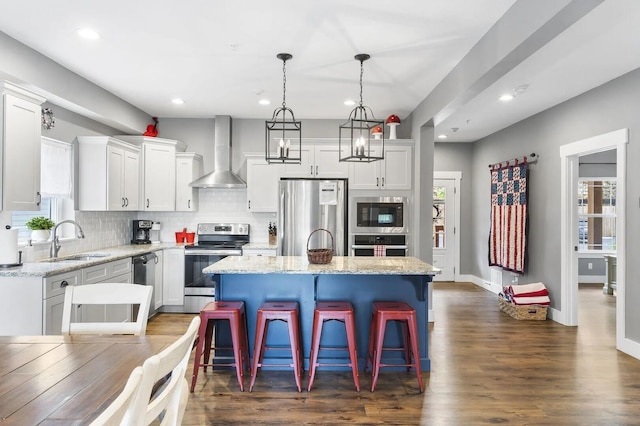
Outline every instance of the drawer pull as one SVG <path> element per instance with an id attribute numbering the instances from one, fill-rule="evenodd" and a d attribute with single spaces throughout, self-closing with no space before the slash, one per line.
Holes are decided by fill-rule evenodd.
<path id="1" fill-rule="evenodd" d="M 60 287 L 62 288 L 65 287 L 69 285 L 68 281 L 64 280 L 60 283 Z"/>

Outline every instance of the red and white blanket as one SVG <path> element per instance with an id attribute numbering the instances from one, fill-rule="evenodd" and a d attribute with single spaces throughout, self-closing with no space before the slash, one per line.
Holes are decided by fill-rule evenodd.
<path id="1" fill-rule="evenodd" d="M 545 286 L 541 281 L 536 283 L 525 284 L 519 285 L 512 285 L 505 288 L 504 291 L 514 296 L 527 297 L 544 296 L 548 296 L 549 293 Z"/>

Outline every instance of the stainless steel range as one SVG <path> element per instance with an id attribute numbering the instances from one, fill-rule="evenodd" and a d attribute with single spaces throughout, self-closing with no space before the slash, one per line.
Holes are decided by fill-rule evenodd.
<path id="1" fill-rule="evenodd" d="M 190 313 L 198 313 L 209 302 L 215 300 L 215 280 L 210 275 L 201 273 L 204 268 L 228 256 L 242 256 L 242 246 L 249 242 L 249 224 L 239 223 L 202 223 L 197 225 L 197 244 L 185 246 L 185 270 L 184 307 L 183 312 Z"/>

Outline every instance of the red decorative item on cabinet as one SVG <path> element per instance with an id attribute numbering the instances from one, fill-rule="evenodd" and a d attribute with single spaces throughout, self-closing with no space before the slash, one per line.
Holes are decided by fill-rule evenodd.
<path id="1" fill-rule="evenodd" d="M 156 117 L 152 117 L 154 124 L 148 124 L 146 132 L 142 135 L 144 136 L 153 137 L 157 137 L 159 133 L 158 128 L 158 118 Z"/>

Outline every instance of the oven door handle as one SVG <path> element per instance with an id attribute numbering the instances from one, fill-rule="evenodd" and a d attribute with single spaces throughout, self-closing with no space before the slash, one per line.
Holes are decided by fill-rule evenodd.
<path id="1" fill-rule="evenodd" d="M 218 249 L 208 250 L 194 250 L 185 250 L 185 256 L 242 256 L 242 250 L 240 249 L 236 250 L 232 249 L 224 249 L 216 250 Z"/>
<path id="2" fill-rule="evenodd" d="M 408 249 L 408 245 L 391 245 L 379 244 L 384 246 L 388 249 Z M 352 245 L 351 248 L 354 249 L 373 249 L 377 246 L 375 245 Z"/>

